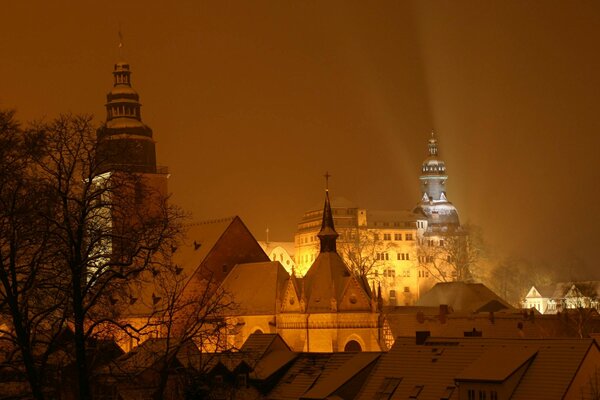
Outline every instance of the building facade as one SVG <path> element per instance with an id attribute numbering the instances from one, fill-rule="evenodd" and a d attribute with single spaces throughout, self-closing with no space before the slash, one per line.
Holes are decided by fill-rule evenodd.
<path id="1" fill-rule="evenodd" d="M 414 305 L 422 293 L 430 289 L 437 282 L 462 278 L 452 273 L 452 263 L 449 258 L 447 245 L 455 243 L 455 237 L 462 234 L 457 210 L 446 198 L 446 170 L 444 161 L 439 158 L 437 140 L 433 134 L 428 143 L 428 156 L 423 163 L 420 176 L 422 199 L 413 210 L 380 211 L 361 208 L 342 198 L 333 198 L 332 203 L 332 213 L 339 234 L 338 251 L 350 268 L 367 278 L 371 284 L 381 288 L 381 295 L 386 305 Z M 299 223 L 295 238 L 296 275 L 303 276 L 318 256 L 318 232 L 322 211 L 316 207 L 305 213 Z"/>
<path id="2" fill-rule="evenodd" d="M 240 347 L 252 333 L 278 333 L 294 351 L 307 352 L 380 351 L 393 343 L 384 334 L 385 323 L 381 317 L 380 304 L 374 291 L 368 286 L 368 282 L 352 274 L 337 251 L 338 234 L 334 226 L 334 218 L 327 193 L 321 220 L 321 227 L 317 234 L 319 248 L 317 257 L 303 277 L 287 273 L 279 261 L 237 265 L 224 280 L 221 290 L 232 295 L 232 299 L 239 307 L 230 313 L 230 342 L 233 347 Z"/>

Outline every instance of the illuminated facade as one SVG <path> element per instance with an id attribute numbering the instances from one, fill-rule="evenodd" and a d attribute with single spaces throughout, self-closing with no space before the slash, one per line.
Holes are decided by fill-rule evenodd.
<path id="1" fill-rule="evenodd" d="M 344 199 L 333 199 L 332 204 L 333 217 L 339 234 L 339 252 L 349 266 L 367 276 L 371 284 L 381 288 L 381 295 L 386 305 L 414 305 L 421 293 L 428 290 L 441 279 L 428 267 L 427 262 L 432 260 L 431 256 L 424 255 L 428 249 L 438 248 L 444 245 L 444 237 L 460 233 L 460 224 L 456 208 L 447 200 L 445 185 L 447 178 L 445 164 L 439 157 L 437 139 L 432 135 L 428 143 L 428 157 L 423 163 L 420 179 L 423 196 L 420 202 L 414 210 L 388 211 L 377 211 L 360 208 Z M 300 222 L 295 237 L 295 247 L 296 273 L 300 276 L 304 275 L 318 256 L 318 232 L 322 211 L 316 208 L 305 213 Z M 448 280 L 452 280 L 452 273 L 448 271 Z"/>
<path id="2" fill-rule="evenodd" d="M 296 267 L 295 260 L 295 253 L 294 242 L 280 242 L 260 241 L 258 242 L 264 251 L 272 261 L 276 261 L 280 262 L 289 275 L 290 274 L 295 271 Z"/>
<path id="3" fill-rule="evenodd" d="M 303 352 L 379 351 L 392 345 L 394 339 L 385 335 L 385 323 L 381 317 L 379 304 L 367 281 L 352 275 L 337 251 L 337 237 L 330 203 L 327 195 L 322 216 L 321 228 L 317 234 L 319 242 L 319 254 L 303 278 L 288 274 L 279 262 L 273 262 L 236 265 L 223 283 L 223 291 L 232 294 L 241 312 L 234 310 L 230 317 L 234 328 L 230 332 L 230 344 L 240 347 L 253 332 L 278 333 L 294 351 Z"/>

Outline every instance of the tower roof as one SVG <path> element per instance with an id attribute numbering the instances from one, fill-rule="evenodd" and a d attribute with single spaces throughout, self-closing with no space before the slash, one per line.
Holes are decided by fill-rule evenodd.
<path id="1" fill-rule="evenodd" d="M 422 180 L 424 176 L 440 176 L 445 178 L 446 169 L 444 161 L 439 158 L 438 141 L 434 132 L 432 130 L 430 139 L 428 141 L 428 157 L 424 161 L 422 165 Z"/>
<path id="2" fill-rule="evenodd" d="M 328 182 L 331 175 L 327 171 L 324 176 L 326 180 L 325 199 L 321 228 L 317 236 L 320 241 L 320 253 L 329 252 L 336 252 L 336 244 L 338 233 L 335 231 L 333 217 L 329 196 Z"/>
<path id="3" fill-rule="evenodd" d="M 447 179 L 445 163 L 439 156 L 438 141 L 434 132 L 432 131 L 431 136 L 428 140 L 428 157 L 424 160 L 420 177 L 421 185 L 421 190 L 423 194 L 421 201 L 413 211 L 420 214 L 424 214 L 428 220 L 428 233 L 434 232 L 443 234 L 455 232 L 459 228 L 460 224 L 457 209 L 447 200 L 446 187 L 446 181 Z"/>
<path id="4" fill-rule="evenodd" d="M 339 236 L 334 227 L 333 216 L 330 203 L 328 189 L 325 194 L 325 199 L 323 215 L 321 228 L 317 236 L 320 241 L 320 252 L 336 252 L 336 245 L 337 237 Z"/>
<path id="5" fill-rule="evenodd" d="M 338 310 L 338 306 L 347 307 L 342 301 L 349 287 L 358 298 L 348 307 L 365 310 L 370 310 L 370 302 L 369 289 L 364 287 L 364 283 L 357 280 L 352 274 L 336 250 L 336 243 L 338 234 L 335 230 L 329 197 L 328 187 L 326 186 L 324 209 L 321 229 L 318 235 L 320 242 L 320 253 L 308 271 L 303 279 L 305 290 L 307 312 L 330 312 L 334 310 Z M 330 174 L 325 174 L 327 181 Z"/>
<path id="6" fill-rule="evenodd" d="M 107 101 L 105 105 L 107 113 L 106 122 L 98 131 L 97 135 L 99 146 L 97 154 L 99 162 L 103 164 L 105 170 L 126 170 L 134 172 L 147 172 L 152 173 L 156 172 L 156 162 L 155 143 L 152 137 L 152 130 L 142 122 L 141 113 L 141 107 L 138 94 L 131 85 L 131 71 L 129 63 L 122 60 L 114 64 L 113 75 L 113 86 L 107 96 Z"/>

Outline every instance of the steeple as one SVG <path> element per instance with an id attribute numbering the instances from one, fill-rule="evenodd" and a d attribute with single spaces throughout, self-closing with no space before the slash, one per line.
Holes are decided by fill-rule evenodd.
<path id="1" fill-rule="evenodd" d="M 332 212 L 329 197 L 328 182 L 330 176 L 328 172 L 325 175 L 326 182 L 325 199 L 321 229 L 317 235 L 320 241 L 320 253 L 331 252 L 336 252 L 336 241 L 339 234 L 335 231 Z"/>
<path id="2" fill-rule="evenodd" d="M 152 137 L 152 130 L 142 122 L 141 113 L 141 106 L 138 93 L 133 89 L 131 82 L 131 71 L 129 63 L 121 60 L 114 65 L 113 73 L 113 87 L 107 95 L 107 101 L 105 105 L 107 113 L 106 122 L 98 131 L 97 135 L 99 143 L 98 154 L 99 161 L 104 165 L 104 169 L 112 171 L 119 170 L 125 170 L 135 172 L 156 173 L 156 165 L 155 143 Z M 121 40 L 119 47 L 123 46 Z"/>

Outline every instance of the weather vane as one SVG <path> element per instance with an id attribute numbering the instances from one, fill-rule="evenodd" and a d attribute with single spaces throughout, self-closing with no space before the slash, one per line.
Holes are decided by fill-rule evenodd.
<path id="1" fill-rule="evenodd" d="M 122 31 L 121 29 L 121 25 L 119 22 L 118 33 L 119 41 L 118 45 L 119 53 L 119 59 L 123 58 L 122 57 L 123 39 Z"/>
<path id="2" fill-rule="evenodd" d="M 327 170 L 325 174 L 326 175 L 324 175 L 326 183 L 326 191 L 328 192 L 329 187 L 328 182 L 329 184 L 329 179 L 331 176 Z"/>

